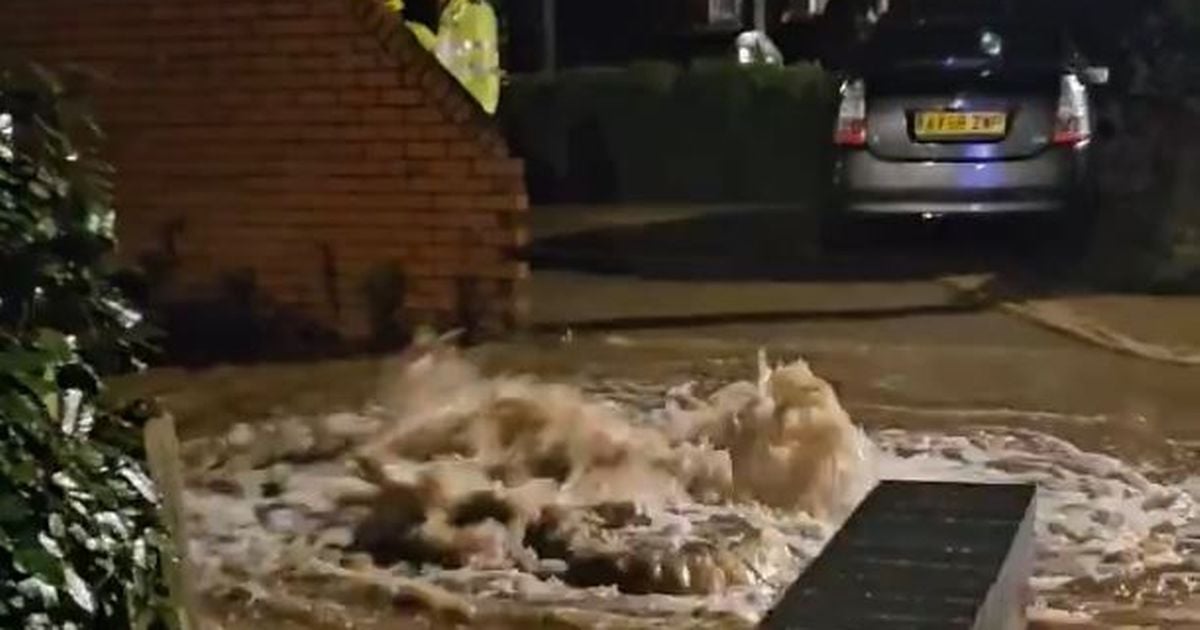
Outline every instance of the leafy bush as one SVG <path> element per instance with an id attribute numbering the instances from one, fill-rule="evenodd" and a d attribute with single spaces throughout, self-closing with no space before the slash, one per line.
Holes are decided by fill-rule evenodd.
<path id="1" fill-rule="evenodd" d="M 1101 144 L 1098 154 L 1102 192 L 1099 229 L 1088 269 L 1097 281 L 1117 288 L 1169 292 L 1194 292 L 1200 290 L 1200 113 L 1175 99 L 1130 99 L 1123 103 L 1124 123 L 1118 126 L 1115 137 Z"/>
<path id="2" fill-rule="evenodd" d="M 145 345 L 138 315 L 128 307 L 114 282 L 117 271 L 111 261 L 114 216 L 109 189 L 109 170 L 96 156 L 98 133 L 76 92 L 38 69 L 0 69 L 0 89 L 8 122 L 0 147 L 0 577 L 0 628 L 112 628 L 162 625 L 168 609 L 159 564 L 167 542 L 157 517 L 155 490 L 143 467 L 137 423 L 149 413 L 141 407 L 117 410 L 104 399 L 102 374 L 136 368 Z"/>
<path id="3" fill-rule="evenodd" d="M 1177 21 L 1182 30 L 1193 35 L 1197 34 L 1200 30 L 1200 4 L 1193 0 L 1170 0 L 1167 2 L 1168 8 L 1168 14 L 1170 18 Z"/>
<path id="4" fill-rule="evenodd" d="M 516 151 L 527 161 L 531 196 L 538 202 L 567 201 L 762 202 L 813 203 L 826 182 L 834 90 L 827 75 L 815 65 L 742 67 L 726 61 L 697 62 L 687 69 L 663 62 L 638 62 L 626 68 L 589 68 L 569 70 L 555 77 L 517 77 L 509 85 L 502 101 L 501 119 Z"/>
<path id="5" fill-rule="evenodd" d="M 1168 0 L 1159 12 L 1151 5 L 1136 23 L 1126 24 L 1128 66 L 1137 69 L 1126 93 L 1113 94 L 1111 107 L 1101 115 L 1110 125 L 1113 136 L 1099 143 L 1098 162 L 1102 195 L 1099 230 L 1088 269 L 1095 281 L 1118 288 L 1169 292 L 1200 291 L 1200 100 L 1200 75 L 1196 62 L 1200 57 L 1200 4 L 1190 0 Z"/>

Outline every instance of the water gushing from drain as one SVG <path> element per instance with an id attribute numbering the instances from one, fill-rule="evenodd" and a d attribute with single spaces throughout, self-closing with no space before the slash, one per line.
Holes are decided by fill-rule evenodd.
<path id="1" fill-rule="evenodd" d="M 1148 574 L 1180 567 L 1183 529 L 1195 510 L 1188 494 L 1150 481 L 1120 460 L 1085 452 L 1043 433 L 999 428 L 946 433 L 883 430 L 870 441 L 852 424 L 829 386 L 801 362 L 773 369 L 762 359 L 758 381 L 734 383 L 701 397 L 683 388 L 636 407 L 657 409 L 644 413 L 567 387 L 523 378 L 487 378 L 448 351 L 438 350 L 406 365 L 386 380 L 379 407 L 369 412 L 241 425 L 222 438 L 191 443 L 194 550 L 210 588 L 251 583 L 282 589 L 296 575 L 347 583 L 347 576 L 469 617 L 496 609 L 551 607 L 643 618 L 736 614 L 747 623 L 762 615 L 879 475 L 891 478 L 1039 483 L 1038 566 L 1034 585 L 1055 606 L 1081 601 L 1076 592 L 1087 584 L 1104 598 L 1123 588 L 1141 588 Z"/>

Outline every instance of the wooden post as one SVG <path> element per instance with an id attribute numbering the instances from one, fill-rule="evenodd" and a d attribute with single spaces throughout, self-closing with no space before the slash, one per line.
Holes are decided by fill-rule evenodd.
<path id="1" fill-rule="evenodd" d="M 764 33 L 767 33 L 766 14 L 766 0 L 754 0 L 754 13 L 753 17 L 754 21 L 754 30 Z"/>
<path id="2" fill-rule="evenodd" d="M 144 439 L 150 473 L 154 477 L 160 498 L 160 516 L 169 533 L 175 553 L 164 561 L 163 569 L 180 622 L 182 630 L 200 630 L 197 604 L 191 581 L 192 572 L 188 554 L 188 541 L 183 503 L 184 477 L 179 443 L 173 418 L 167 414 L 153 419 L 146 424 Z"/>

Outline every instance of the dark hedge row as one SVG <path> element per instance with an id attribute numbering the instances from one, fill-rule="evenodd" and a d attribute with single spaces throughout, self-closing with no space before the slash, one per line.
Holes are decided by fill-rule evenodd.
<path id="1" fill-rule="evenodd" d="M 507 85 L 500 116 L 516 152 L 527 160 L 531 196 L 535 202 L 764 202 L 809 204 L 819 197 L 827 179 L 835 85 L 818 66 L 806 64 L 783 67 L 744 67 L 719 60 L 685 68 L 662 62 L 636 63 L 627 68 L 592 68 L 567 71 L 553 78 L 517 77 Z"/>

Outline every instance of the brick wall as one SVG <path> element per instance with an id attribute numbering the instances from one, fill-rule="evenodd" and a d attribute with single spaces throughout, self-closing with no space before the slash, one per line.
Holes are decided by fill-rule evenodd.
<path id="1" fill-rule="evenodd" d="M 118 170 L 116 189 L 122 255 L 132 259 L 150 252 L 173 251 L 180 268 L 172 281 L 175 293 L 194 297 L 213 296 L 226 274 L 251 269 L 261 290 L 275 301 L 355 338 L 368 332 L 363 278 L 374 269 L 398 263 L 407 278 L 406 305 L 413 313 L 445 320 L 459 309 L 458 286 L 474 285 L 492 323 L 511 324 L 520 318 L 520 289 L 527 271 L 511 254 L 524 240 L 527 203 L 520 161 L 511 158 L 500 134 L 472 100 L 378 0 L 8 0 L 0 26 L 0 52 L 57 66 L 76 63 L 98 74 L 94 90 L 98 118 L 110 137 L 109 154 Z"/>

